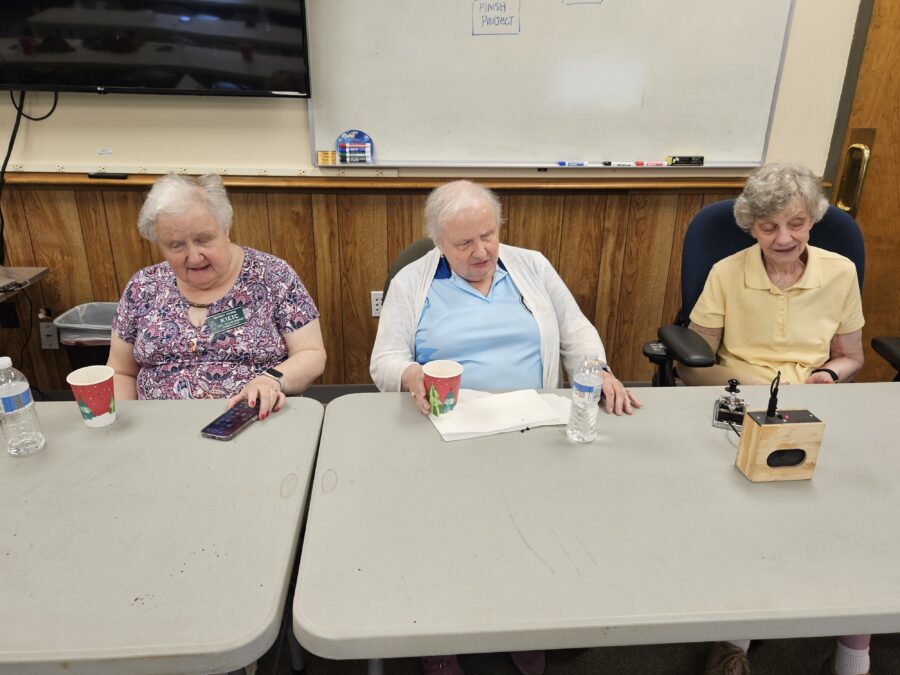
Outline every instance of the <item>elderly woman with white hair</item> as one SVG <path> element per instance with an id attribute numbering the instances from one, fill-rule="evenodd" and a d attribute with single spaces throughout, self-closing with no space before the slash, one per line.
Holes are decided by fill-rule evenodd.
<path id="1" fill-rule="evenodd" d="M 596 355 L 606 362 L 604 347 L 595 327 L 585 318 L 561 278 L 541 253 L 500 243 L 501 203 L 490 190 L 464 179 L 441 185 L 430 194 L 425 205 L 426 233 L 437 247 L 396 274 L 385 300 L 370 364 L 372 379 L 381 391 L 410 391 L 424 414 L 428 412 L 422 365 L 434 359 L 449 359 L 463 363 L 462 387 L 484 390 L 535 388 L 552 389 L 562 385 L 560 362 L 571 377 L 585 356 Z M 607 412 L 630 413 L 636 400 L 609 371 L 603 383 Z"/>
<path id="2" fill-rule="evenodd" d="M 252 407 L 258 400 L 260 420 L 279 410 L 286 394 L 302 392 L 323 371 L 326 357 L 315 304 L 293 269 L 281 259 L 229 241 L 233 212 L 220 177 L 210 174 L 197 179 L 169 174 L 156 181 L 144 203 L 137 222 L 140 234 L 156 244 L 166 261 L 137 271 L 121 296 L 114 322 L 108 365 L 115 369 L 115 393 L 118 399 L 165 399 L 230 398 L 229 407 L 246 398 Z"/>
<path id="3" fill-rule="evenodd" d="M 429 195 L 425 207 L 426 232 L 436 247 L 395 274 L 385 299 L 370 364 L 372 379 L 381 391 L 408 391 L 423 415 L 429 412 L 422 365 L 436 359 L 448 359 L 463 363 L 462 387 L 481 390 L 554 389 L 562 385 L 560 363 L 572 377 L 586 355 L 607 359 L 597 329 L 583 315 L 569 290 L 547 259 L 538 252 L 500 244 L 501 206 L 496 196 L 487 188 L 464 179 L 439 186 Z M 630 414 L 640 401 L 609 371 L 603 380 L 606 412 Z M 426 675 L 460 675 L 463 671 L 455 656 L 436 656 L 422 659 Z M 544 651 L 513 652 L 513 661 L 521 673 L 536 674 L 544 671 Z"/>
<path id="4" fill-rule="evenodd" d="M 734 214 L 738 225 L 758 243 L 718 262 L 710 272 L 703 291 L 690 316 L 690 328 L 703 337 L 717 354 L 717 365 L 710 368 L 678 368 L 679 376 L 689 384 L 725 384 L 730 377 L 745 383 L 769 383 L 780 370 L 782 383 L 828 384 L 852 380 L 863 365 L 861 330 L 864 322 L 855 263 L 840 255 L 807 244 L 811 228 L 824 216 L 828 206 L 815 175 L 805 166 L 769 163 L 753 172 L 735 203 Z M 821 675 L 858 675 L 869 673 L 869 635 L 839 636 L 836 650 L 822 666 Z M 713 643 L 704 675 L 750 675 L 750 665 L 746 654 L 750 639 Z"/>
<path id="5" fill-rule="evenodd" d="M 733 209 L 737 224 L 758 243 L 713 265 L 703 291 L 691 313 L 690 327 L 708 342 L 717 356 L 717 364 L 711 368 L 678 368 L 679 376 L 688 384 L 724 384 L 732 377 L 743 383 L 769 383 L 780 370 L 782 383 L 827 383 L 851 381 L 863 366 L 862 329 L 864 322 L 855 264 L 845 257 L 807 244 L 812 227 L 824 216 L 828 206 L 817 179 L 808 168 L 798 165 L 768 164 L 751 173 Z"/>

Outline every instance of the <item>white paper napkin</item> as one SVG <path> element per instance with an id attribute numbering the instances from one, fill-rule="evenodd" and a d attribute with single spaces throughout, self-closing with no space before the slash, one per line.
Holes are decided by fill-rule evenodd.
<path id="1" fill-rule="evenodd" d="M 569 399 L 552 393 L 539 394 L 533 389 L 494 394 L 481 391 L 464 389 L 460 391 L 459 401 L 452 412 L 437 418 L 428 416 L 445 441 L 451 441 L 521 430 L 541 426 L 567 424 L 570 404 Z"/>

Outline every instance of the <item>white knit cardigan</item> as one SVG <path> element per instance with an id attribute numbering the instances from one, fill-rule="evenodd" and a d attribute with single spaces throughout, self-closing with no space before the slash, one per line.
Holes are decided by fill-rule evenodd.
<path id="1" fill-rule="evenodd" d="M 545 389 L 558 388 L 562 382 L 560 359 L 570 378 L 586 355 L 597 354 L 605 362 L 605 351 L 596 328 L 583 315 L 568 288 L 547 259 L 539 252 L 501 244 L 499 254 L 504 266 L 521 293 L 537 324 L 540 337 L 540 352 L 543 368 L 543 385 Z M 391 282 L 382 310 L 370 364 L 371 377 L 380 391 L 400 391 L 402 374 L 414 361 L 415 335 L 427 294 L 439 263 L 440 251 L 436 248 L 400 270 Z"/>

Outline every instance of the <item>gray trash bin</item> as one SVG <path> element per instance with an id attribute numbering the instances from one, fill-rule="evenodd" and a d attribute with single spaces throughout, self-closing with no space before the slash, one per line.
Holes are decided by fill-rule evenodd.
<path id="1" fill-rule="evenodd" d="M 60 342 L 66 350 L 73 370 L 90 365 L 103 365 L 107 362 L 111 337 L 111 326 L 117 307 L 117 302 L 93 302 L 79 305 L 63 313 L 53 321 L 59 330 Z"/>

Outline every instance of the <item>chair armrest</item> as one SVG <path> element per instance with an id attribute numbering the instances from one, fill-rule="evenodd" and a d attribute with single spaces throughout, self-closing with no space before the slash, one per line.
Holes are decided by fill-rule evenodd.
<path id="1" fill-rule="evenodd" d="M 649 342 L 645 342 L 643 346 L 643 355 L 651 361 L 651 363 L 658 365 L 671 361 L 671 358 L 668 354 L 664 345 L 658 341 L 653 341 Z"/>
<path id="2" fill-rule="evenodd" d="M 882 336 L 871 339 L 871 344 L 874 350 L 882 357 L 896 370 L 900 373 L 900 336 Z"/>
<path id="3" fill-rule="evenodd" d="M 659 340 L 663 343 L 670 358 L 688 367 L 710 367 L 716 364 L 715 355 L 707 342 L 699 335 L 685 326 L 671 325 L 660 327 L 658 331 Z"/>

